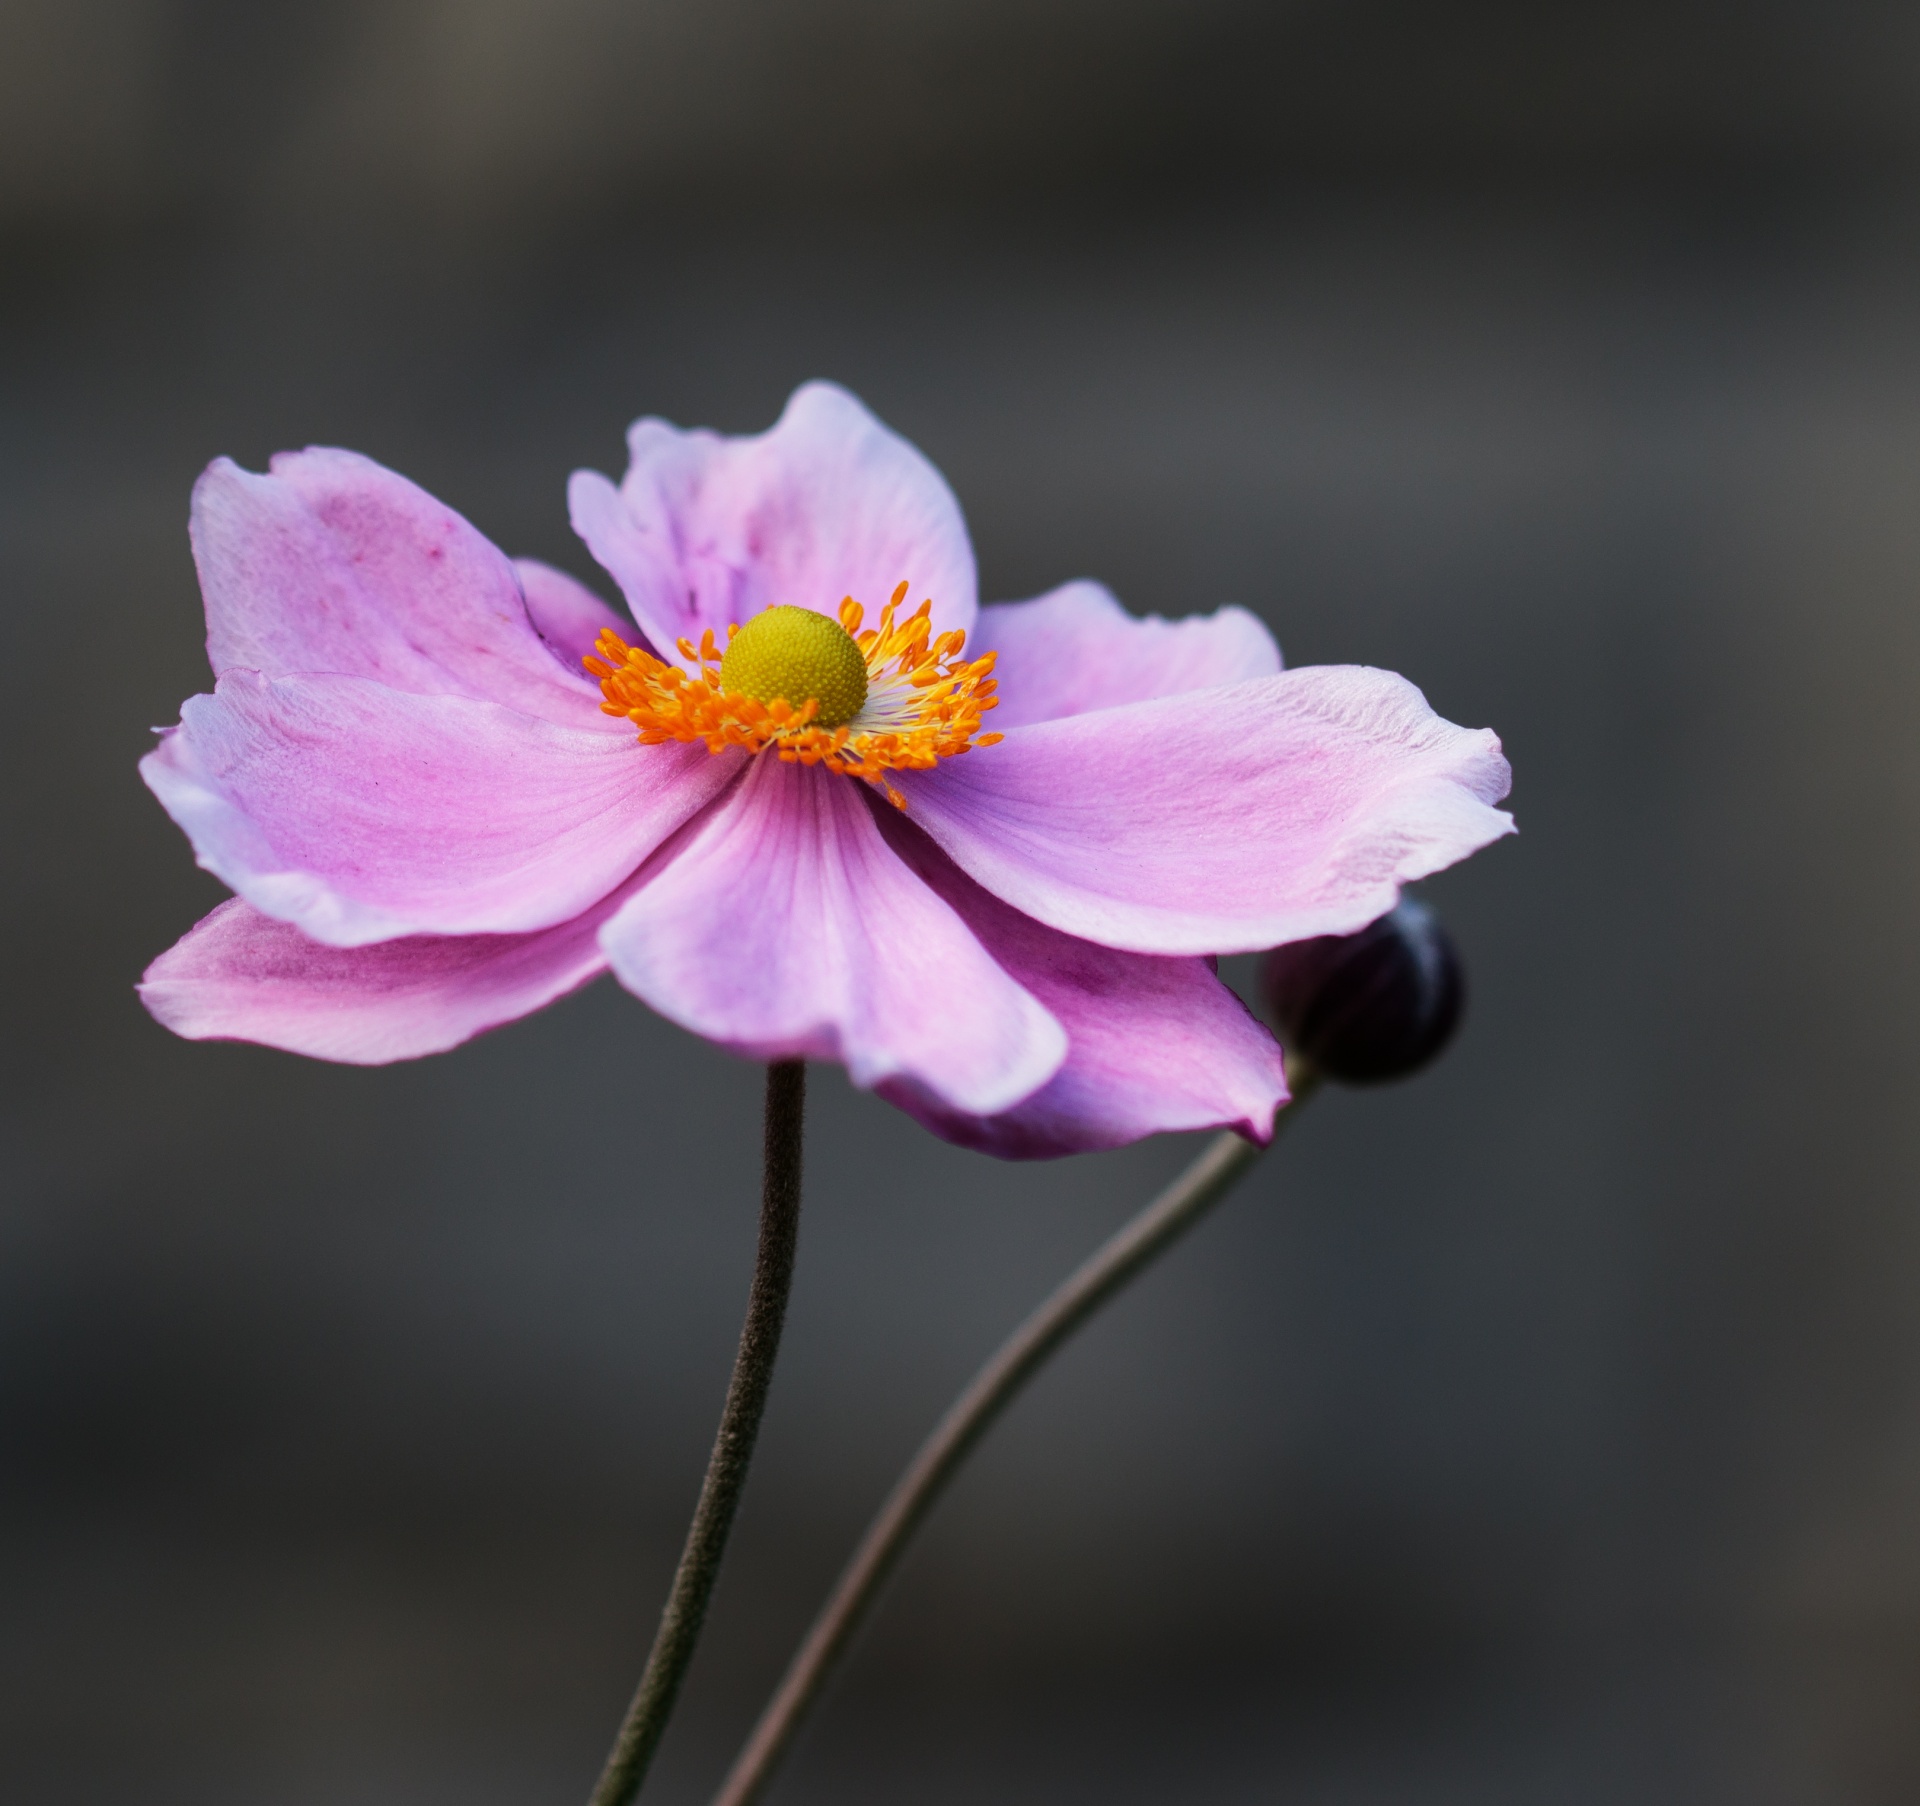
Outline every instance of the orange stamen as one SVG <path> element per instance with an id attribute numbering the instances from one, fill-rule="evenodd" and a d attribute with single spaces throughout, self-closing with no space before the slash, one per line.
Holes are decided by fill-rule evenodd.
<path id="1" fill-rule="evenodd" d="M 697 645 L 683 637 L 676 648 L 695 670 L 672 665 L 604 629 L 583 664 L 601 682 L 603 712 L 635 721 L 641 744 L 704 741 L 713 754 L 735 745 L 755 753 L 772 748 L 783 761 L 824 765 L 877 786 L 902 810 L 907 802 L 886 775 L 893 770 L 930 770 L 942 759 L 996 743 L 1004 736 L 978 733 L 981 715 L 995 706 L 994 653 L 963 662 L 965 634 L 957 630 L 932 638 L 929 599 L 903 620 L 896 618 L 909 589 L 902 581 L 881 613 L 877 627 L 863 631 L 864 608 L 849 595 L 837 616 L 864 656 L 869 676 L 868 704 L 853 721 L 830 730 L 812 726 L 818 700 L 768 702 L 723 690 L 718 670 L 723 652 L 709 627 Z"/>

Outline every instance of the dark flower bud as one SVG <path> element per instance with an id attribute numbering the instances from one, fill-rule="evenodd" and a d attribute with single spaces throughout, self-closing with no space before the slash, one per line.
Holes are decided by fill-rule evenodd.
<path id="1" fill-rule="evenodd" d="M 1444 1049 L 1459 1023 L 1464 1001 L 1464 971 L 1455 945 L 1432 908 L 1405 896 L 1393 910 L 1356 934 L 1320 937 L 1278 947 L 1266 954 L 1261 973 L 1262 989 L 1275 1018 L 1283 1047 L 1308 1061 L 1326 1077 L 1352 1084 L 1382 1082 L 1408 1076 Z"/>

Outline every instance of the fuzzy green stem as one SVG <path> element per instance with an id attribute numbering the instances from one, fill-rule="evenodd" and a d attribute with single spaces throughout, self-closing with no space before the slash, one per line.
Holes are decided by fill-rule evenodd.
<path id="1" fill-rule="evenodd" d="M 926 1440 L 889 1495 L 818 1616 L 716 1796 L 712 1806 L 748 1806 L 760 1796 L 825 1682 L 908 1543 L 955 1472 L 1031 1376 L 1076 1330 L 1220 1201 L 1263 1151 L 1233 1132 L 1219 1134 L 1172 1185 L 1121 1229 L 1043 1302 L 984 1365 Z M 1294 1104 L 1280 1119 L 1285 1124 L 1319 1083 L 1311 1069 L 1289 1062 Z"/>
<path id="2" fill-rule="evenodd" d="M 766 1093 L 764 1186 L 759 1242 L 748 1307 L 727 1397 L 699 1500 L 648 1661 L 590 1805 L 629 1806 L 643 1782 L 695 1650 L 747 1474 L 773 1372 L 792 1279 L 800 1206 L 805 1078 L 804 1064 L 796 1059 L 768 1066 Z"/>

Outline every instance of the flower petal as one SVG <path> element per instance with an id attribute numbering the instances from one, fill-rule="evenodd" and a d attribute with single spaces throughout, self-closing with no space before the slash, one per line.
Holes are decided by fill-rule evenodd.
<path id="1" fill-rule="evenodd" d="M 257 908 L 332 946 L 356 946 L 412 934 L 516 933 L 554 926 L 599 901 L 738 772 L 739 760 L 695 745 L 640 746 L 625 736 L 568 728 L 465 697 L 412 695 L 358 677 L 269 677 L 230 670 L 212 695 L 189 699 L 179 726 L 142 763 L 143 777 L 194 844 L 199 860 Z"/>
<path id="2" fill-rule="evenodd" d="M 1200 958 L 1171 958 L 1118 951 L 1062 934 L 1028 918 L 974 884 L 905 819 L 889 808 L 878 816 L 887 840 L 935 892 L 950 904 L 1003 970 L 1034 995 L 1064 1025 L 1070 1045 L 1065 1063 L 1049 1082 L 1007 1112 L 985 1117 L 956 1112 L 902 1079 L 881 1086 L 883 1094 L 945 1140 L 1005 1158 L 1042 1158 L 1120 1146 L 1158 1132 L 1230 1126 L 1264 1143 L 1271 1137 L 1274 1112 L 1287 1095 L 1282 1055 L 1273 1037 Z"/>
<path id="3" fill-rule="evenodd" d="M 962 922 L 887 846 L 854 779 L 761 755 L 738 790 L 700 825 L 608 924 L 601 938 L 620 982 L 679 1025 L 757 1059 L 807 1057 L 840 1061 L 863 1088 L 904 1077 L 955 1111 L 992 1115 L 1044 1085 L 1066 1056 L 1066 1036 L 1049 1012 L 995 964 Z"/>
<path id="4" fill-rule="evenodd" d="M 269 475 L 251 474 L 222 458 L 208 468 L 195 488 L 190 532 L 207 608 L 209 657 L 216 675 L 240 667 L 277 675 L 324 672 L 374 678 L 399 691 L 487 698 L 552 720 L 606 728 L 596 684 L 559 664 L 535 630 L 509 561 L 459 515 L 392 471 L 351 452 L 319 448 L 275 457 Z"/>
<path id="5" fill-rule="evenodd" d="M 1222 953 L 1257 949 L 1308 936 L 1355 931 L 1391 907 L 1400 885 L 1439 870 L 1512 830 L 1511 818 L 1490 805 L 1508 792 L 1509 772 L 1492 732 L 1464 730 L 1434 715 L 1417 689 L 1395 674 L 1359 667 L 1308 667 L 1271 678 L 1017 728 L 999 745 L 944 762 L 933 772 L 897 774 L 913 818 L 976 880 L 1019 910 L 1073 935 L 1146 953 Z"/>
<path id="6" fill-rule="evenodd" d="M 571 525 L 601 565 L 614 577 L 638 626 L 659 656 L 673 660 L 676 640 L 683 636 L 698 640 L 702 625 L 698 598 L 691 589 L 696 577 L 686 570 L 669 522 L 655 532 L 641 527 L 615 484 L 597 472 L 576 471 L 567 484 Z"/>
<path id="7" fill-rule="evenodd" d="M 958 503 L 936 468 L 908 442 L 886 428 L 849 392 L 818 381 L 796 390 L 777 425 L 759 436 L 726 438 L 706 430 L 683 431 L 657 419 L 641 419 L 629 431 L 630 467 L 619 489 L 594 472 L 576 472 L 568 489 L 573 525 L 619 584 L 639 624 L 666 657 L 678 638 L 742 623 L 768 606 L 788 603 L 832 614 L 847 594 L 862 601 L 871 620 L 903 579 L 911 585 L 910 603 L 931 597 L 935 630 L 972 630 L 977 610 L 976 568 Z"/>
<path id="8" fill-rule="evenodd" d="M 532 625 L 551 653 L 571 675 L 583 674 L 582 658 L 593 650 L 599 634 L 610 628 L 631 643 L 636 634 L 633 623 L 568 574 L 534 559 L 517 559 L 512 562 Z M 598 684 L 587 680 L 597 699 L 600 694 Z"/>
<path id="9" fill-rule="evenodd" d="M 488 1029 L 530 1013 L 576 989 L 607 969 L 596 932 L 618 902 L 617 896 L 554 928 L 523 935 L 415 936 L 357 948 L 327 947 L 236 898 L 222 904 L 149 967 L 139 988 L 143 1003 L 163 1025 L 187 1039 L 243 1040 L 330 1060 L 371 1066 L 445 1051 Z"/>
<path id="10" fill-rule="evenodd" d="M 1103 585 L 1080 579 L 1027 602 L 983 607 L 967 653 L 997 652 L 998 705 L 989 726 L 1000 731 L 1037 722 L 1276 674 L 1281 668 L 1280 654 L 1267 627 L 1249 611 L 1231 604 L 1208 615 L 1175 620 L 1131 616 Z"/>

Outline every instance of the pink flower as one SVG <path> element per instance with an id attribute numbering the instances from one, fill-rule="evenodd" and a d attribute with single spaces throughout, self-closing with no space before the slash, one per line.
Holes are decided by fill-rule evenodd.
<path id="1" fill-rule="evenodd" d="M 1286 1091 L 1276 1044 L 1213 974 L 1208 956 L 1359 928 L 1392 906 L 1399 888 L 1506 834 L 1507 769 L 1494 736 L 1446 724 L 1401 677 L 1361 667 L 1283 671 L 1267 630 L 1240 608 L 1180 622 L 1131 618 L 1096 584 L 1076 581 L 1028 603 L 979 608 L 973 557 L 957 503 L 935 468 L 838 387 L 810 384 L 764 436 L 731 439 L 639 421 L 622 485 L 580 472 L 570 488 L 574 525 L 625 596 L 639 631 L 558 571 L 508 560 L 461 518 L 398 476 L 341 450 L 283 454 L 263 477 L 217 461 L 196 488 L 191 534 L 206 599 L 215 694 L 192 697 L 141 769 L 206 866 L 237 892 L 148 970 L 141 991 L 154 1016 L 184 1037 L 245 1039 L 334 1060 L 374 1064 L 436 1052 L 549 1003 L 606 970 L 666 1017 L 743 1055 L 833 1060 L 946 1138 L 1011 1157 L 1114 1146 L 1156 1131 L 1228 1124 L 1264 1140 Z"/>

